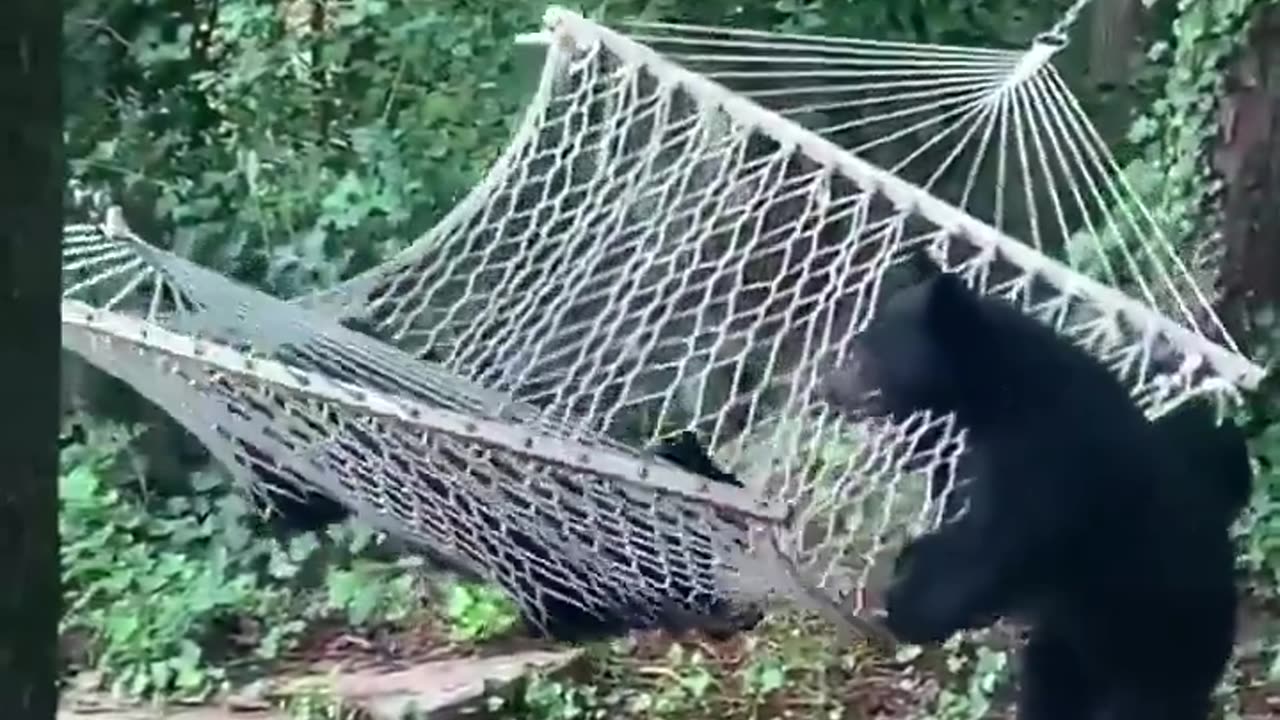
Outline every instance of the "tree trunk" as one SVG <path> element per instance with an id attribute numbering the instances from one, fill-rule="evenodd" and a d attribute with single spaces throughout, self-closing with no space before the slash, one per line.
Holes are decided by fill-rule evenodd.
<path id="1" fill-rule="evenodd" d="M 1280 303 L 1280 8 L 1267 4 L 1255 22 L 1246 47 L 1228 79 L 1228 93 L 1223 105 L 1215 164 L 1224 181 L 1222 240 L 1225 252 L 1219 280 L 1219 309 L 1233 336 L 1243 342 L 1252 332 L 1250 318 L 1255 311 Z"/>
<path id="2" fill-rule="evenodd" d="M 6 0 L 0 13 L 0 194 L 0 328 L 0 410 L 7 418 L 0 433 L 0 707 L 5 718 L 51 720 L 57 715 L 57 629 L 60 604 L 57 531 L 57 462 L 59 421 L 60 289 L 60 246 L 64 179 L 60 79 L 62 9 L 59 0 Z"/>

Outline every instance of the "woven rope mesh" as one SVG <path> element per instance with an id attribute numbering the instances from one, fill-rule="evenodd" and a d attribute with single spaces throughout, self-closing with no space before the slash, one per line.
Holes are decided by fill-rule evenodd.
<path id="1" fill-rule="evenodd" d="M 747 517 L 655 487 L 625 482 L 596 471 L 543 460 L 466 436 L 467 421 L 456 426 L 465 432 L 454 434 L 415 420 L 419 406 L 282 364 L 249 358 L 230 348 L 171 333 L 159 326 L 73 302 L 64 305 L 64 345 L 130 383 L 193 429 L 235 472 L 271 474 L 341 499 L 379 527 L 508 588 L 533 623 L 545 623 L 556 604 L 586 603 L 578 609 L 604 618 L 624 610 L 639 624 L 679 621 L 681 612 L 700 617 L 732 616 L 742 598 L 730 591 L 749 547 Z"/>
<path id="2" fill-rule="evenodd" d="M 68 294 L 101 308 L 67 305 L 66 345 L 153 397 L 250 482 L 253 467 L 334 496 L 384 527 L 503 583 L 537 623 L 553 602 L 573 601 L 594 614 L 715 614 L 728 602 L 733 612 L 779 595 L 856 615 L 875 605 L 876 576 L 894 546 L 940 521 L 940 500 L 929 500 L 927 477 L 955 477 L 964 437 L 951 418 L 916 417 L 901 425 L 839 422 L 815 397 L 821 372 L 842 358 L 885 294 L 911 280 L 904 258 L 922 247 L 982 292 L 1003 296 L 1107 360 L 1151 412 L 1195 392 L 1229 393 L 1256 380 L 1255 366 L 1115 291 L 1079 276 L 947 204 L 624 38 L 570 13 L 552 14 L 554 31 L 540 88 L 509 151 L 481 185 L 438 228 L 391 262 L 303 304 L 282 303 L 103 226 L 74 227 L 68 234 Z M 709 483 L 648 457 L 642 447 L 679 428 L 694 429 L 745 488 Z M 473 433 L 440 423 L 441 412 L 491 423 Z M 341 327 L 337 315 L 359 319 L 386 342 Z M 217 340 L 220 366 L 188 334 Z M 542 450 L 548 437 L 576 448 L 571 457 Z"/>
<path id="3" fill-rule="evenodd" d="M 1089 274 L 1232 348 L 1238 350 L 1207 302 L 1215 293 L 1216 268 L 1203 255 L 1214 243 L 1192 243 L 1196 251 L 1182 253 L 1166 234 L 1163 221 L 1148 208 L 1053 61 L 1068 44 L 1068 29 L 1078 15 L 1069 10 L 1059 24 L 1024 47 L 993 48 L 778 33 L 743 29 L 642 22 L 624 23 L 629 35 L 676 62 L 784 116 L 1050 256 L 1087 268 Z"/>

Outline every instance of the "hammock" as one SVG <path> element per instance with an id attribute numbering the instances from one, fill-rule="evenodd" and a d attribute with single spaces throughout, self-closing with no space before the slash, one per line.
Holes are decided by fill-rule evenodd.
<path id="1" fill-rule="evenodd" d="M 534 628 L 556 635 L 566 618 L 618 627 L 742 627 L 772 602 L 802 603 L 850 632 L 884 638 L 873 621 L 878 575 L 901 542 L 939 523 L 943 498 L 930 500 L 928 477 L 954 477 L 965 435 L 951 417 L 915 417 L 902 424 L 840 421 L 815 393 L 821 370 L 840 359 L 885 294 L 904 281 L 905 258 L 920 247 L 981 292 L 1001 295 L 1106 360 L 1152 415 L 1196 393 L 1230 398 L 1262 376 L 1224 333 L 1195 278 L 1114 173 L 1114 162 L 1047 61 L 1060 42 L 1048 33 L 1026 54 L 661 26 L 628 35 L 554 7 L 546 15 L 546 59 L 538 90 L 505 155 L 441 224 L 397 257 L 328 291 L 286 303 L 142 242 L 111 212 L 102 223 L 70 226 L 65 239 L 64 346 L 136 388 L 195 434 L 240 482 L 260 490 L 265 475 L 335 499 L 367 521 L 506 588 Z M 977 179 L 946 187 L 939 171 L 910 182 L 915 156 L 877 165 L 687 65 L 717 62 L 656 51 L 711 34 L 806 58 L 839 56 L 868 77 L 959 76 L 961 67 L 981 67 L 984 94 L 965 99 L 973 118 L 971 167 L 982 167 L 990 137 L 998 140 L 994 200 L 978 208 Z M 656 457 L 646 448 L 676 429 L 694 431 L 743 486 L 714 481 Z M 1054 248 L 1096 244 L 1106 285 L 1052 258 Z M 1004 213 L 1006 187 L 1028 187 L 1039 171 L 1051 221 L 1037 215 L 1041 195 L 1029 194 L 1018 213 Z M 1009 181 L 1004 148 L 1012 139 L 1022 179 Z M 1028 222 L 1027 244 L 1008 235 L 1014 221 Z"/>

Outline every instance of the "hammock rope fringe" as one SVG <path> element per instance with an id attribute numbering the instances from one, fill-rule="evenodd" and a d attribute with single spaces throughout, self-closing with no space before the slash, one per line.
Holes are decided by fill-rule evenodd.
<path id="1" fill-rule="evenodd" d="M 598 32 L 607 35 L 619 52 L 634 55 L 633 62 L 652 68 L 656 74 L 670 74 L 672 81 L 694 88 L 699 96 L 717 104 L 746 123 L 755 124 L 778 140 L 793 143 L 811 156 L 838 166 L 840 170 L 857 179 L 864 187 L 877 188 L 900 210 L 909 210 L 927 216 L 947 232 L 962 235 L 969 240 L 1007 257 L 1030 273 L 1040 274 L 1060 288 L 1089 294 L 1097 300 L 1129 315 L 1132 321 L 1152 325 L 1187 347 L 1203 353 L 1225 378 L 1252 387 L 1261 379 L 1261 370 L 1251 362 L 1190 332 L 1180 325 L 1154 313 L 1147 307 L 1116 290 L 1075 272 L 1061 263 L 1043 255 L 894 175 L 868 163 L 778 115 L 728 94 L 724 89 L 705 79 L 664 61 L 657 54 L 601 27 Z M 552 11 L 547 16 L 550 23 L 585 23 L 582 18 L 566 11 Z"/>
<path id="2" fill-rule="evenodd" d="M 931 498 L 930 477 L 956 487 L 965 434 L 952 417 L 917 416 L 899 424 L 840 420 L 818 399 L 822 371 L 843 357 L 884 296 L 909 280 L 905 257 L 921 247 L 980 292 L 1003 296 L 1108 362 L 1152 415 L 1193 394 L 1231 397 L 1255 385 L 1263 373 L 1230 343 L 1194 277 L 1154 226 L 1051 64 L 1052 47 L 1019 52 L 649 25 L 631 36 L 554 7 L 545 16 L 547 55 L 535 98 L 502 158 L 441 223 L 396 257 L 333 288 L 289 302 L 271 297 L 149 244 L 130 232 L 116 209 L 103 222 L 68 226 L 64 234 L 63 346 L 137 389 L 199 438 L 236 479 L 252 489 L 307 490 L 333 497 L 373 525 L 506 588 L 534 626 L 548 631 L 566 611 L 643 626 L 739 619 L 775 601 L 812 607 L 849 634 L 885 639 L 872 619 L 894 548 L 941 522 L 946 496 Z M 915 129 L 863 153 L 840 148 L 840 132 L 882 132 L 881 123 L 957 112 L 975 120 L 942 155 L 909 151 Z M 693 430 L 742 486 L 710 480 L 653 455 L 649 447 L 673 430 Z M 733 82 L 779 81 L 789 69 L 809 74 L 833 98 L 851 83 L 871 93 L 853 101 L 798 98 L 790 112 L 767 87 L 738 91 Z M 1108 248 L 1094 256 L 1102 281 L 1091 279 L 1047 252 L 1073 246 Z M 801 125 L 793 114 L 865 110 L 863 125 L 835 122 L 829 135 Z M 1027 187 L 1040 178 L 1020 209 L 1006 202 L 1004 185 Z M 908 108 L 876 110 L 875 90 Z M 957 160 L 965 145 L 974 150 L 968 169 Z"/>
<path id="3" fill-rule="evenodd" d="M 625 23 L 646 32 L 630 36 L 660 50 L 663 55 L 829 138 L 855 154 L 869 157 L 883 149 L 882 166 L 1044 252 L 1068 244 L 1093 259 L 1104 282 L 1115 287 L 1130 278 L 1140 299 L 1203 334 L 1210 334 L 1235 352 L 1239 350 L 1206 299 L 1212 282 L 1205 267 L 1190 269 L 1126 177 L 1051 60 L 1067 45 L 1066 33 L 1089 1 L 1077 2 L 1054 28 L 1042 34 L 1024 51 L 901 43 L 647 22 Z M 984 195 L 974 182 L 984 176 L 991 191 Z M 904 139 L 911 152 L 887 147 Z M 945 174 L 957 176 L 947 188 Z M 823 79 L 817 84 L 801 82 L 816 77 Z M 1109 258 L 1108 246 L 1121 257 Z M 990 153 L 995 138 L 996 158 Z"/>

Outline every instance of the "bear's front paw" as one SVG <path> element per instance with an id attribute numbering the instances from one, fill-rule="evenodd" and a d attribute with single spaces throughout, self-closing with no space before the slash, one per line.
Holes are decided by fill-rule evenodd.
<path id="1" fill-rule="evenodd" d="M 912 592 L 907 583 L 895 583 L 887 590 L 884 624 L 898 640 L 906 643 L 920 645 L 939 644 L 945 641 L 955 630 L 952 623 L 927 602 L 928 598 Z"/>

